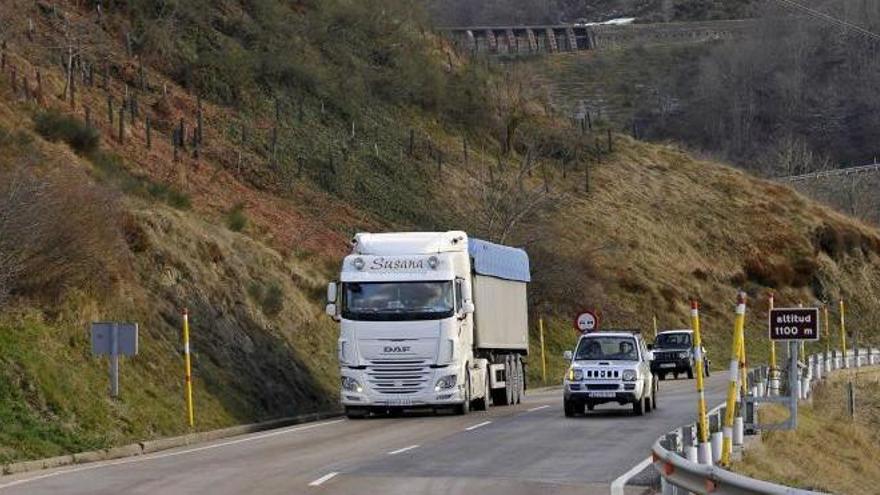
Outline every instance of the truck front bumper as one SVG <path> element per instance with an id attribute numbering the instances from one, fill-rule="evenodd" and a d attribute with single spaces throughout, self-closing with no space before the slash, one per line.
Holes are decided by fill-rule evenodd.
<path id="1" fill-rule="evenodd" d="M 355 370 L 344 370 L 343 375 L 357 380 L 361 387 L 360 391 L 347 390 L 343 389 L 340 394 L 340 401 L 343 406 L 381 409 L 382 408 L 416 408 L 438 406 L 451 406 L 463 404 L 465 396 L 464 389 L 460 379 L 454 387 L 437 391 L 434 387 L 437 379 L 444 375 L 450 375 L 449 371 L 444 369 L 435 374 L 424 387 L 413 393 L 382 393 L 372 388 L 365 373 Z"/>

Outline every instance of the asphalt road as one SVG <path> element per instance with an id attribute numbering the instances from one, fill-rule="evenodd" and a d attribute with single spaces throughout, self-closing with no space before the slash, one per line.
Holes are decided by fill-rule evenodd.
<path id="1" fill-rule="evenodd" d="M 560 389 L 546 389 L 530 393 L 521 405 L 462 416 L 413 416 L 349 421 L 345 419 L 324 421 L 127 459 L 0 477 L 0 495 L 41 494 L 213 494 L 359 494 L 370 493 L 403 494 L 426 493 L 436 494 L 608 494 L 611 482 L 649 456 L 649 449 L 658 436 L 693 419 L 696 406 L 693 380 L 661 381 L 659 409 L 642 417 L 632 417 L 630 408 L 604 404 L 586 417 L 564 418 Z M 707 383 L 707 401 L 711 407 L 723 400 L 726 379 L 717 373 Z M 626 493 L 643 493 L 645 489 L 632 488 Z"/>

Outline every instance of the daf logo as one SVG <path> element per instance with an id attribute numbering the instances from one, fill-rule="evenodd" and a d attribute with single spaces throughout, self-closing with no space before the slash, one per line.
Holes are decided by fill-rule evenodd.
<path id="1" fill-rule="evenodd" d="M 410 352 L 411 348 L 410 346 L 385 346 L 383 350 L 384 353 L 403 353 Z"/>

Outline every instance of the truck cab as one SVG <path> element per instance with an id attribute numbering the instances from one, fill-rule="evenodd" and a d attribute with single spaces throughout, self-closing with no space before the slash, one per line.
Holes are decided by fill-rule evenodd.
<path id="1" fill-rule="evenodd" d="M 358 418 L 374 413 L 417 408 L 451 409 L 463 415 L 473 408 L 481 410 L 491 405 L 518 403 L 525 389 L 524 359 L 528 352 L 528 334 L 526 284 L 530 279 L 527 254 L 521 250 L 468 238 L 463 231 L 437 233 L 408 233 L 358 234 L 354 237 L 352 253 L 343 259 L 340 281 L 328 284 L 327 313 L 341 324 L 338 347 L 341 381 L 340 399 L 349 417 Z"/>
<path id="2" fill-rule="evenodd" d="M 656 409 L 658 388 L 657 381 L 651 371 L 652 352 L 648 350 L 647 345 L 638 331 L 603 331 L 581 334 L 574 352 L 566 351 L 565 358 L 571 362 L 569 369 L 564 379 L 564 411 L 567 418 L 579 413 L 584 413 L 584 409 L 592 411 L 596 405 L 606 403 L 631 404 L 634 414 L 641 415 Z"/>

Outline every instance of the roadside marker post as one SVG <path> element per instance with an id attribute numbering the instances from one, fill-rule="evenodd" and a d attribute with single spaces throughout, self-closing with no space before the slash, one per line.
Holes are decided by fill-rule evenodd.
<path id="1" fill-rule="evenodd" d="M 116 399 L 119 395 L 119 356 L 136 356 L 138 352 L 138 323 L 104 322 L 93 322 L 91 326 L 91 335 L 92 353 L 96 356 L 108 355 L 110 363 L 109 371 L 110 375 L 110 396 Z"/>
<path id="2" fill-rule="evenodd" d="M 770 356 L 770 367 L 768 381 L 768 395 L 773 396 L 778 396 L 780 392 L 780 371 L 777 360 L 777 349 L 776 342 L 771 339 Z M 775 306 L 775 296 L 771 293 L 769 297 L 769 309 L 771 313 Z"/>
<path id="3" fill-rule="evenodd" d="M 730 382 L 728 388 L 726 407 L 726 412 L 724 420 L 721 465 L 729 467 L 732 450 L 733 430 L 736 412 L 737 397 L 739 386 L 739 374 L 740 352 L 742 345 L 746 306 L 746 296 L 744 292 L 740 292 L 738 296 L 730 366 Z"/>
<path id="4" fill-rule="evenodd" d="M 546 361 L 545 354 L 544 331 L 543 318 L 539 318 L 539 330 L 541 351 L 542 371 L 542 382 L 546 385 Z"/>
<path id="5" fill-rule="evenodd" d="M 692 325 L 694 333 L 694 351 L 696 371 L 696 384 L 698 395 L 698 429 L 697 433 L 698 437 L 697 458 L 701 464 L 711 464 L 712 459 L 709 438 L 709 428 L 704 390 L 704 371 L 703 366 L 704 362 L 702 352 L 702 343 L 698 301 L 693 300 L 691 313 Z"/>
<path id="6" fill-rule="evenodd" d="M 186 402 L 187 406 L 187 414 L 189 427 L 194 427 L 194 409 L 193 404 L 192 381 L 191 367 L 190 344 L 189 324 L 188 311 L 185 307 L 183 310 L 183 331 L 184 349 L 185 371 Z"/>
<path id="7" fill-rule="evenodd" d="M 655 315 L 653 315 L 653 323 L 654 337 L 656 340 L 658 333 L 658 323 L 657 316 Z"/>
<path id="8" fill-rule="evenodd" d="M 839 304 L 840 310 L 840 333 L 841 347 L 843 358 L 842 368 L 847 368 L 847 349 L 846 342 L 845 319 L 845 303 L 843 299 L 841 299 Z"/>

